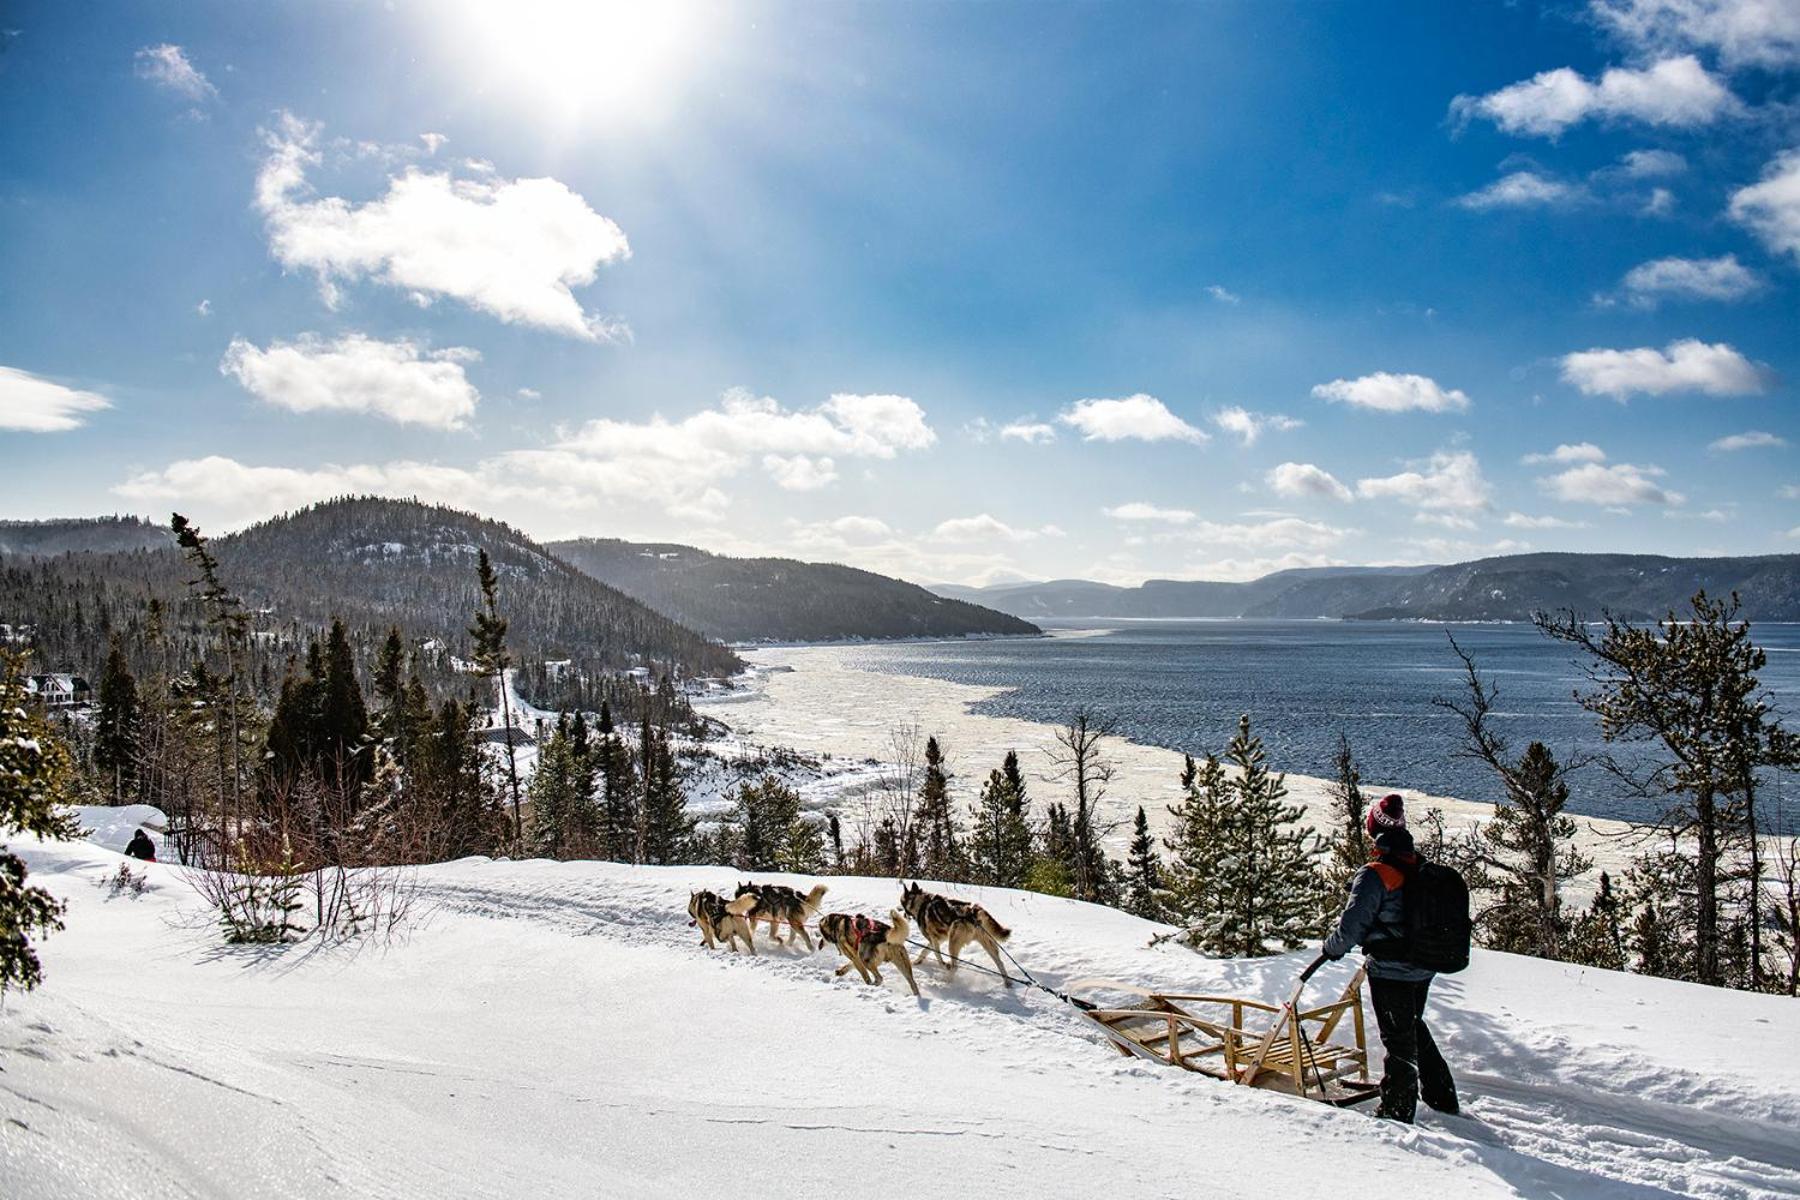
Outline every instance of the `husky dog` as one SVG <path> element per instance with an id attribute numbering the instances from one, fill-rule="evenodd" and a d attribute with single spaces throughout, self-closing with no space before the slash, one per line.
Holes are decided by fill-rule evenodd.
<path id="1" fill-rule="evenodd" d="M 806 920 L 817 911 L 827 890 L 826 885 L 820 884 L 804 895 L 792 888 L 780 885 L 760 885 L 753 882 L 739 884 L 736 894 L 738 898 L 753 897 L 753 907 L 748 910 L 748 919 L 753 928 L 757 921 L 766 919 L 769 923 L 769 935 L 780 944 L 791 944 L 793 935 L 784 943 L 778 932 L 779 925 L 786 924 L 793 934 L 804 941 L 810 953 L 815 947 L 805 927 Z"/>
<path id="2" fill-rule="evenodd" d="M 746 918 L 754 903 L 748 896 L 729 901 L 709 890 L 691 893 L 688 907 L 691 927 L 699 927 L 705 947 L 716 950 L 721 940 L 729 948 L 735 948 L 740 939 L 748 953 L 755 954 L 751 922 Z"/>
<path id="3" fill-rule="evenodd" d="M 905 978 L 914 995 L 920 995 L 905 948 L 910 929 L 904 915 L 897 909 L 890 913 L 891 925 L 864 916 L 835 913 L 823 917 L 818 924 L 821 941 L 835 945 L 847 960 L 834 973 L 841 977 L 854 967 L 865 983 L 878 984 L 882 981 L 879 968 L 883 963 L 894 965 Z"/>
<path id="4" fill-rule="evenodd" d="M 958 965 L 960 952 L 971 941 L 977 942 L 988 952 L 1007 987 L 1013 984 L 1000 957 L 999 944 L 1010 937 L 1010 930 L 1001 925 L 981 906 L 927 892 L 916 884 L 903 885 L 901 908 L 919 927 L 928 945 L 914 960 L 915 965 L 922 962 L 927 952 L 934 954 L 938 962 L 953 974 Z M 950 960 L 945 962 L 941 946 L 948 941 Z"/>

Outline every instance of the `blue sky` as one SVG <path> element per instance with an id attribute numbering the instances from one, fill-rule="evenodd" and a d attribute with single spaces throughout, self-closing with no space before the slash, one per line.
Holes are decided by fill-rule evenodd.
<path id="1" fill-rule="evenodd" d="M 915 579 L 1245 577 L 1289 565 L 1457 560 L 1530 548 L 1748 554 L 1800 550 L 1795 382 L 1800 368 L 1800 5 L 1791 0 L 1595 0 L 1591 3 L 707 5 L 392 3 L 9 4 L 0 15 L 0 516 L 180 511 L 217 530 L 350 490 L 421 496 L 501 516 L 542 537 L 597 533 L 853 562 Z"/>

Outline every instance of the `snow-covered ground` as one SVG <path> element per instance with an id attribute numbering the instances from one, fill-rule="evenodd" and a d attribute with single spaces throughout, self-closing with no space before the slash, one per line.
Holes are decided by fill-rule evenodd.
<path id="1" fill-rule="evenodd" d="M 175 866 L 150 866 L 144 895 L 110 895 L 122 839 L 110 828 L 93 843 L 21 846 L 36 878 L 70 901 L 67 930 L 42 944 L 48 981 L 0 1011 L 0 1194 L 6 1197 L 515 1196 L 1357 1196 L 1800 1196 L 1800 1004 L 1481 952 L 1470 970 L 1436 987 L 1432 1021 L 1463 1088 L 1468 1118 L 1426 1117 L 1413 1129 L 1119 1057 L 1061 1002 L 972 972 L 950 981 L 933 965 L 918 971 L 925 998 L 833 978 L 831 956 L 770 947 L 754 958 L 703 951 L 683 912 L 690 887 L 732 885 L 732 870 L 466 860 L 419 871 L 417 923 L 392 945 L 228 948 Z M 1031 894 L 961 888 L 1013 928 L 1017 959 L 1053 984 L 1091 976 L 1272 997 L 1285 991 L 1304 955 L 1226 963 L 1146 941 L 1154 927 L 1117 912 Z M 886 912 L 898 895 L 892 880 L 831 879 L 826 908 Z M 1348 964 L 1323 972 L 1312 996 L 1340 988 Z"/>

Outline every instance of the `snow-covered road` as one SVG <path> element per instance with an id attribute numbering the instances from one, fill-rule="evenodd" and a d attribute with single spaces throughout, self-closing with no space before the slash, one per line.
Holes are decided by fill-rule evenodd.
<path id="1" fill-rule="evenodd" d="M 1800 1196 L 1800 1004 L 1479 952 L 1470 972 L 1440 984 L 1433 1007 L 1440 1041 L 1461 1077 L 1470 1118 L 1427 1117 L 1415 1130 L 1118 1057 L 1056 1000 L 979 975 L 920 968 L 924 998 L 833 978 L 829 955 L 774 948 L 753 958 L 703 952 L 683 913 L 689 886 L 728 887 L 737 877 L 724 869 L 463 861 L 420 872 L 421 923 L 401 943 L 355 948 L 226 949 L 175 868 L 154 866 L 146 895 L 110 897 L 103 885 L 120 858 L 98 845 L 31 847 L 32 870 L 70 901 L 69 929 L 44 944 L 48 983 L 0 1013 L 0 1194 L 10 1198 L 90 1196 L 1063 1196 Z M 1014 928 L 1013 953 L 1051 982 L 1098 975 L 1169 986 L 1272 996 L 1286 987 L 1303 956 L 1225 963 L 1145 942 L 1153 927 L 1117 912 L 1029 894 L 964 889 Z M 899 892 L 891 880 L 831 879 L 826 908 L 886 912 Z M 1342 986 L 1344 966 L 1321 974 L 1318 995 Z"/>

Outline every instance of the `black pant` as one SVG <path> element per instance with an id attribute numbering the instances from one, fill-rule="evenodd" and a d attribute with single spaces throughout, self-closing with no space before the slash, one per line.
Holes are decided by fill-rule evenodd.
<path id="1" fill-rule="evenodd" d="M 1381 1109 L 1391 1115 L 1411 1122 L 1421 1090 L 1427 1104 L 1443 1112 L 1459 1110 L 1454 1080 L 1423 1019 L 1431 981 L 1407 982 L 1369 978 L 1372 1003 L 1386 1054 L 1384 1073 L 1381 1083 Z"/>

